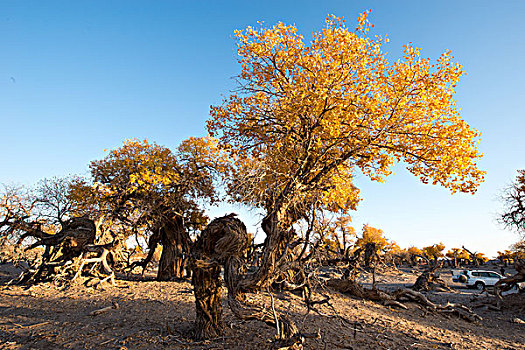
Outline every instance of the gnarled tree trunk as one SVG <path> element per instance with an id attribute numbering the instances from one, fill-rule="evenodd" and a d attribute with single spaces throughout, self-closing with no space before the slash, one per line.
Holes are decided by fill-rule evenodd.
<path id="1" fill-rule="evenodd" d="M 61 267 L 75 258 L 80 257 L 89 247 L 94 246 L 96 231 L 96 227 L 93 221 L 86 217 L 74 217 L 62 223 L 62 227 L 61 231 L 53 235 L 44 232 L 40 230 L 39 225 L 31 224 L 21 224 L 19 228 L 26 231 L 19 239 L 18 245 L 21 245 L 24 239 L 28 237 L 37 238 L 37 242 L 28 247 L 27 250 L 32 249 L 38 246 L 45 246 L 45 251 L 41 263 L 35 272 L 28 272 L 20 278 L 20 283 L 31 283 L 51 280 L 55 277 L 57 268 Z"/>
<path id="2" fill-rule="evenodd" d="M 222 318 L 222 301 L 221 296 L 222 282 L 220 276 L 221 266 L 216 260 L 215 246 L 223 234 L 223 225 L 216 219 L 209 224 L 196 241 L 192 251 L 192 283 L 194 286 L 194 291 L 196 307 L 195 334 L 195 339 L 204 339 L 216 337 L 222 334 L 223 327 Z"/>
<path id="3" fill-rule="evenodd" d="M 225 269 L 224 276 L 228 293 L 228 302 L 231 310 L 238 317 L 245 320 L 252 319 L 259 320 L 276 327 L 279 331 L 278 338 L 282 340 L 292 340 L 292 342 L 300 342 L 298 331 L 293 322 L 286 318 L 257 305 L 250 305 L 245 302 L 244 292 L 253 290 L 268 281 L 269 275 L 274 268 L 274 263 L 268 263 L 268 257 L 275 259 L 275 255 L 279 251 L 277 246 L 270 254 L 267 250 L 263 256 L 262 266 L 253 274 L 245 274 L 246 269 L 244 256 L 249 244 L 245 225 L 232 214 L 212 221 L 202 233 L 194 246 L 192 260 L 193 277 L 192 281 L 194 285 L 196 304 L 195 336 L 200 339 L 218 336 L 222 330 L 221 284 L 220 277 L 221 265 Z M 264 249 L 269 249 L 267 245 Z"/>
<path id="4" fill-rule="evenodd" d="M 193 266 L 192 282 L 194 289 L 196 307 L 195 336 L 196 339 L 207 339 L 216 337 L 222 334 L 223 327 L 222 316 L 222 282 L 220 276 L 221 266 L 216 264 L 206 265 Z"/>
<path id="5" fill-rule="evenodd" d="M 183 225 L 183 220 L 181 216 L 176 216 L 168 220 L 165 220 L 160 228 L 160 241 L 162 245 L 162 252 L 159 263 L 159 267 L 157 277 L 157 281 L 167 281 L 175 279 L 180 279 L 184 277 L 185 266 L 188 259 L 190 248 L 190 239 Z"/>

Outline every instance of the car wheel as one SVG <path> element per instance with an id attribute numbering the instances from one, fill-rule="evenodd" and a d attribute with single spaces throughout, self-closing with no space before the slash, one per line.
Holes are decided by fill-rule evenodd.
<path id="1" fill-rule="evenodd" d="M 479 282 L 479 281 L 475 283 L 475 287 L 477 290 L 481 290 L 485 289 L 485 284 L 483 282 Z"/>

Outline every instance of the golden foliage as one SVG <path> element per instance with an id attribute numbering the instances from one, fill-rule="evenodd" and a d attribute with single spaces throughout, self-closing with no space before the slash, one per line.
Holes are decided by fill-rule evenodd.
<path id="1" fill-rule="evenodd" d="M 407 251 L 412 257 L 417 256 L 421 256 L 423 254 L 422 250 L 414 246 L 412 246 L 408 248 Z"/>
<path id="2" fill-rule="evenodd" d="M 307 46 L 295 26 L 280 23 L 270 28 L 249 28 L 235 32 L 241 69 L 238 90 L 223 101 L 222 105 L 212 106 L 208 129 L 211 134 L 219 136 L 221 144 L 235 156 L 236 182 L 229 189 L 236 199 L 267 208 L 277 201 L 320 203 L 330 210 L 353 210 L 359 201 L 359 191 L 353 184 L 352 174 L 358 169 L 375 181 L 383 181 L 395 163 L 403 160 L 410 171 L 425 183 L 439 184 L 450 189 L 452 193 L 457 191 L 474 193 L 483 180 L 484 172 L 478 169 L 476 162 L 482 156 L 477 149 L 480 134 L 461 119 L 453 98 L 455 86 L 463 74 L 462 66 L 452 63 L 450 52 L 443 53 L 435 63 L 420 56 L 420 50 L 411 44 L 405 45 L 402 59 L 390 64 L 381 48 L 388 39 L 368 36 L 367 13 L 362 13 L 356 31 L 346 28 L 343 18 L 327 17 L 325 28 L 313 34 L 313 40 Z"/>
<path id="3" fill-rule="evenodd" d="M 437 259 L 444 256 L 443 251 L 445 249 L 445 245 L 442 243 L 437 243 L 439 244 L 430 245 L 432 246 L 423 247 L 423 251 L 428 258 L 431 259 Z"/>
<path id="4" fill-rule="evenodd" d="M 362 237 L 358 238 L 356 242 L 356 247 L 365 247 L 367 243 L 375 243 L 378 250 L 382 250 L 384 248 L 389 244 L 387 240 L 384 236 L 383 230 L 375 228 L 367 224 L 364 224 L 362 230 Z"/>
<path id="5" fill-rule="evenodd" d="M 222 160 L 216 156 L 219 152 L 216 146 L 217 142 L 211 138 L 190 138 L 183 141 L 175 153 L 165 147 L 143 140 L 126 140 L 121 148 L 110 150 L 105 158 L 90 163 L 93 182 L 91 186 L 84 184 L 78 184 L 78 195 L 90 191 L 95 199 L 111 213 L 120 217 L 132 218 L 135 222 L 142 220 L 150 223 L 161 220 L 163 216 L 182 216 L 188 224 L 201 228 L 207 223 L 207 218 L 199 207 L 198 202 L 204 200 L 215 201 L 217 197 L 213 182 L 212 172 L 216 164 L 221 164 Z"/>
<path id="6" fill-rule="evenodd" d="M 446 252 L 446 257 L 453 259 L 463 259 L 468 260 L 470 259 L 470 255 L 465 249 L 457 248 L 452 248 Z"/>

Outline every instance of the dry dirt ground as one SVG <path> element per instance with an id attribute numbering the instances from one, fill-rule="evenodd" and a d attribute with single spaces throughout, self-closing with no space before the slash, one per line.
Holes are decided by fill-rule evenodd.
<path id="1" fill-rule="evenodd" d="M 6 284 L 16 271 L 8 265 L 0 265 L 0 349 L 270 349 L 275 333 L 273 329 L 257 321 L 238 321 L 224 304 L 224 317 L 226 328 L 223 337 L 203 342 L 192 341 L 191 334 L 194 317 L 194 301 L 191 284 L 187 282 L 168 282 L 138 281 L 131 278 L 117 279 L 115 287 L 107 284 L 94 288 L 81 283 L 61 289 L 51 284 L 40 284 L 32 287 L 10 286 Z M 325 291 L 330 297 L 332 305 L 321 305 L 317 308 L 322 314 L 307 311 L 301 297 L 290 293 L 275 293 L 275 306 L 277 310 L 290 316 L 304 334 L 320 331 L 320 339 L 306 339 L 304 349 L 525 349 L 525 324 L 512 322 L 515 318 L 525 319 L 525 293 L 507 296 L 502 311 L 475 309 L 484 320 L 476 323 L 470 323 L 457 317 L 434 313 L 416 305 L 407 303 L 408 310 L 387 307 L 370 301 L 357 300 L 335 292 Z M 414 283 L 417 271 L 406 270 L 377 275 L 378 286 L 386 288 L 406 287 Z M 456 284 L 453 293 L 428 293 L 426 297 L 435 302 L 461 302 L 467 305 L 477 292 L 459 288 Z M 249 296 L 254 301 L 270 306 L 270 297 L 264 293 Z M 120 307 L 92 316 L 91 312 L 106 307 L 111 307 L 115 302 Z M 364 282 L 370 282 L 370 276 L 365 276 Z M 445 276 L 446 281 L 451 282 L 450 276 Z M 317 293 L 316 298 L 323 298 Z"/>

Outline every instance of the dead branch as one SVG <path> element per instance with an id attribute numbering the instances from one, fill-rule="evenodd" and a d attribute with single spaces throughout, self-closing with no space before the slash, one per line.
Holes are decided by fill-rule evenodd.
<path id="1" fill-rule="evenodd" d="M 89 315 L 92 316 L 96 316 L 98 315 L 114 309 L 119 309 L 119 305 L 117 302 L 113 302 L 111 306 L 106 307 L 92 311 Z"/>

